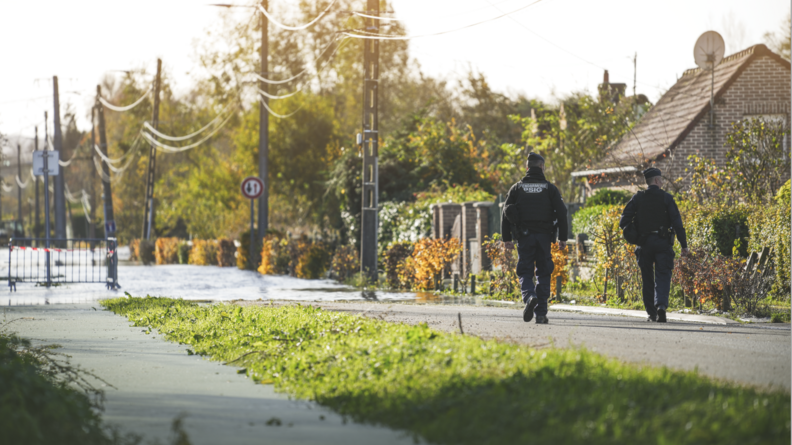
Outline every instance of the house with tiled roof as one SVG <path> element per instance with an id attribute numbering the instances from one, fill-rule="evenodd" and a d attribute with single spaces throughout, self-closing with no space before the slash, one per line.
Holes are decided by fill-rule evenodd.
<path id="1" fill-rule="evenodd" d="M 759 44 L 724 58 L 713 72 L 698 68 L 687 70 L 630 131 L 611 147 L 601 161 L 573 173 L 573 177 L 580 178 L 583 186 L 589 193 L 598 188 L 619 188 L 634 191 L 644 184 L 641 171 L 650 166 L 661 168 L 665 179 L 677 188 L 689 186 L 688 157 L 693 154 L 714 160 L 719 167 L 726 164 L 726 136 L 735 122 L 754 117 L 765 119 L 790 119 L 790 62 L 768 49 L 765 45 Z M 714 106 L 710 106 L 712 93 Z"/>

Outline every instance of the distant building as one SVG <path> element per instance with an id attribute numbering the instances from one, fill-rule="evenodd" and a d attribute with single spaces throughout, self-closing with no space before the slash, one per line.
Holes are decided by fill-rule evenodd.
<path id="1" fill-rule="evenodd" d="M 769 50 L 765 45 L 759 44 L 727 57 L 716 67 L 713 80 L 712 73 L 697 68 L 685 71 L 681 78 L 676 82 L 622 139 L 612 146 L 605 158 L 589 168 L 574 172 L 571 176 L 583 179 L 583 186 L 589 192 L 598 188 L 619 188 L 636 191 L 643 182 L 640 172 L 649 166 L 655 166 L 661 169 L 665 178 L 670 181 L 682 179 L 676 186 L 681 188 L 689 185 L 688 157 L 694 154 L 714 160 L 718 166 L 725 166 L 726 136 L 734 122 L 755 117 L 772 120 L 781 119 L 790 122 L 790 62 Z M 617 84 L 609 84 L 606 73 L 605 83 L 599 87 L 601 96 L 619 88 Z M 715 102 L 712 125 L 710 121 L 710 92 L 713 85 Z"/>

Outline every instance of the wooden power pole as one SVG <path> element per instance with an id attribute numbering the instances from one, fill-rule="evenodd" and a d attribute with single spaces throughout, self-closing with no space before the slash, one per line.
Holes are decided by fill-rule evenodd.
<path id="1" fill-rule="evenodd" d="M 21 146 L 18 142 L 18 157 L 17 155 L 18 161 L 17 183 L 18 195 L 18 209 L 17 220 L 21 227 L 23 223 L 23 219 L 22 210 L 23 209 L 22 202 L 22 192 L 21 179 L 22 175 L 21 164 Z"/>
<path id="2" fill-rule="evenodd" d="M 34 182 L 35 190 L 35 198 L 34 229 L 33 238 L 41 238 L 40 215 L 39 181 L 35 175 L 32 178 Z M 38 151 L 38 136 L 37 125 L 35 128 L 34 151 Z"/>
<path id="3" fill-rule="evenodd" d="M 143 239 L 149 240 L 154 229 L 155 216 L 154 215 L 154 197 L 153 199 L 155 180 L 156 152 L 156 146 L 152 142 L 151 146 L 146 181 L 146 195 L 144 203 L 145 211 L 144 209 Z M 160 99 L 161 71 L 161 59 L 157 59 L 157 68 L 154 89 L 154 97 L 152 121 L 151 125 L 156 131 L 158 128 L 159 109 Z"/>
<path id="4" fill-rule="evenodd" d="M 105 232 L 105 238 L 111 237 L 115 237 L 115 233 L 117 229 L 115 225 L 113 207 L 112 192 L 109 169 L 106 162 L 103 159 L 102 166 L 103 176 L 102 180 L 103 186 L 104 208 Z M 101 86 L 97 85 L 97 91 L 95 107 L 98 112 L 99 128 L 100 150 L 106 158 L 108 154 L 108 148 L 106 134 L 105 121 L 103 107 L 99 99 L 101 96 Z"/>
<path id="5" fill-rule="evenodd" d="M 91 113 L 91 129 L 90 152 L 90 157 L 89 159 L 92 164 L 90 169 L 91 173 L 90 188 L 89 186 L 90 194 L 90 213 L 89 218 L 90 218 L 88 238 L 92 239 L 96 238 L 96 220 L 95 216 L 96 208 L 96 201 L 95 197 L 96 193 L 95 186 L 96 182 L 95 153 L 95 148 L 96 144 L 95 139 L 95 116 L 96 108 L 92 106 Z"/>
<path id="6" fill-rule="evenodd" d="M 258 158 L 259 166 L 259 177 L 263 182 L 264 186 L 262 195 L 259 199 L 258 220 L 258 235 L 259 239 L 263 239 L 268 229 L 269 191 L 268 162 L 269 146 L 268 148 L 269 113 L 265 106 L 269 100 L 265 95 L 258 98 L 265 103 L 260 103 L 260 125 L 259 154 Z M 259 14 L 261 22 L 261 65 L 260 69 L 262 77 L 268 77 L 268 18 L 263 14 Z M 269 93 L 268 83 L 260 81 L 259 88 L 266 93 Z M 262 0 L 261 5 L 266 11 L 268 8 L 268 0 Z"/>
<path id="7" fill-rule="evenodd" d="M 378 223 L 378 89 L 379 69 L 378 65 L 379 47 L 379 41 L 375 39 L 364 39 L 363 134 L 362 141 L 363 163 L 362 181 L 361 242 L 361 271 L 370 279 L 376 281 L 378 277 L 377 261 Z M 379 17 L 379 0 L 367 0 L 367 15 Z M 379 33 L 379 20 L 371 18 L 365 18 L 366 31 L 370 33 Z"/>
<path id="8" fill-rule="evenodd" d="M 54 179 L 54 193 L 55 215 L 55 238 L 59 240 L 66 240 L 66 215 L 64 178 L 65 172 L 63 168 L 59 168 L 59 173 Z M 57 76 L 53 76 L 54 100 L 54 125 L 53 144 L 54 150 L 58 152 L 58 160 L 60 161 L 62 153 L 62 136 L 59 107 L 59 95 L 58 80 Z"/>

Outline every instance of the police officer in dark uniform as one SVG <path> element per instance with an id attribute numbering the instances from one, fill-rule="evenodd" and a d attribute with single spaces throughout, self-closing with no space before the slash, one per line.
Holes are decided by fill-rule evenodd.
<path id="1" fill-rule="evenodd" d="M 656 168 L 648 168 L 643 173 L 648 187 L 647 191 L 639 191 L 625 206 L 619 225 L 623 229 L 633 221 L 639 234 L 638 245 L 635 251 L 642 278 L 642 293 L 644 305 L 649 316 L 647 322 L 667 322 L 666 314 L 675 254 L 673 250 L 674 234 L 681 244 L 683 256 L 689 254 L 685 231 L 679 210 L 672 196 L 661 189 L 662 185 L 661 171 Z"/>
<path id="2" fill-rule="evenodd" d="M 557 228 L 559 248 L 564 249 L 568 235 L 567 210 L 558 188 L 546 180 L 544 174 L 544 158 L 537 153 L 530 153 L 526 164 L 527 174 L 521 181 L 512 186 L 507 195 L 502 216 L 501 232 L 507 249 L 514 249 L 513 240 L 518 242 L 518 261 L 516 272 L 519 277 L 522 299 L 525 304 L 523 318 L 525 322 L 532 321 L 535 312 L 537 324 L 547 324 L 547 302 L 550 296 L 551 288 L 550 278 L 554 268 L 551 253 L 551 243 L 555 242 L 555 232 Z M 535 274 L 537 278 L 537 285 L 533 284 Z"/>

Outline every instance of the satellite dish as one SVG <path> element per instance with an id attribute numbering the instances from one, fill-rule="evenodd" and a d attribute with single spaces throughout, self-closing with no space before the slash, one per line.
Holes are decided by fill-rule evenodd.
<path id="1" fill-rule="evenodd" d="M 722 61 L 725 51 L 725 44 L 721 35 L 714 31 L 707 31 L 700 36 L 697 41 L 694 48 L 694 56 L 697 66 L 703 70 L 712 70 Z"/>

